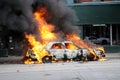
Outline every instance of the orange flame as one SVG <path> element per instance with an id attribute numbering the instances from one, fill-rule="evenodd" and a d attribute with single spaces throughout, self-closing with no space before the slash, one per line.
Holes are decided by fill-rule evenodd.
<path id="1" fill-rule="evenodd" d="M 35 17 L 36 21 L 37 19 L 38 24 L 38 28 L 40 35 L 43 40 L 52 40 L 56 39 L 56 37 L 54 33 L 51 32 L 54 30 L 54 26 L 50 24 L 47 24 L 47 23 L 44 18 L 43 15 L 46 14 L 47 10 L 46 12 L 46 8 L 43 8 L 39 11 L 34 13 Z"/>
<path id="2" fill-rule="evenodd" d="M 77 47 L 76 46 L 72 44 L 66 43 L 65 45 L 67 49 L 70 49 L 73 50 L 71 49 L 75 50 L 79 48 Z"/>
<path id="3" fill-rule="evenodd" d="M 66 35 L 67 39 L 74 42 L 76 45 L 82 48 L 88 48 L 88 46 L 85 42 L 84 44 L 84 41 L 80 39 L 80 38 L 77 34 L 73 33 L 72 34 Z"/>
<path id="4" fill-rule="evenodd" d="M 38 31 L 41 41 L 38 41 L 34 35 L 25 33 L 25 36 L 28 41 L 32 47 L 33 52 L 35 53 L 37 57 L 37 61 L 39 61 L 36 63 L 42 63 L 42 58 L 46 55 L 51 55 L 43 49 L 46 45 L 48 42 L 56 40 L 58 37 L 56 36 L 58 35 L 52 32 L 54 30 L 54 26 L 52 24 L 48 24 L 45 19 L 44 16 L 44 15 L 48 13 L 47 12 L 46 8 L 41 8 L 40 10 L 34 13 L 35 19 L 37 21 L 38 25 Z M 80 38 L 77 34 L 73 33 L 71 34 L 66 35 L 66 38 L 71 41 L 72 41 L 78 46 L 81 48 L 87 48 L 92 55 L 93 53 L 94 57 L 95 55 L 94 60 L 98 57 L 97 56 L 94 51 L 90 48 L 92 46 L 80 39 Z M 65 46 L 69 49 L 77 49 L 77 47 L 73 45 L 69 45 L 69 44 Z M 35 62 L 30 59 L 28 59 L 23 62 L 26 64 L 31 64 Z M 28 53 L 28 51 L 26 54 L 27 57 Z M 58 47 L 57 45 L 56 48 Z M 103 50 L 104 52 L 104 49 Z"/>
<path id="5" fill-rule="evenodd" d="M 39 35 L 42 37 L 40 38 L 44 41 L 37 41 L 34 35 L 29 34 L 25 34 L 25 36 L 28 41 L 32 47 L 32 49 L 36 55 L 37 57 L 38 62 L 41 63 L 42 61 L 42 57 L 46 55 L 50 55 L 45 51 L 43 51 L 43 49 L 48 42 L 56 39 L 56 37 L 54 33 L 51 32 L 54 30 L 54 26 L 50 24 L 47 24 L 47 23 L 44 18 L 43 15 L 46 14 L 46 8 L 41 8 L 43 9 L 39 9 L 41 10 L 34 13 L 34 15 L 36 20 L 38 24 L 38 29 Z M 25 59 L 25 64 L 29 64 L 30 62 L 33 63 L 33 61 L 29 60 L 30 61 L 26 60 Z"/>
<path id="6" fill-rule="evenodd" d="M 73 33 L 69 35 L 66 35 L 67 39 L 74 42 L 75 44 L 81 48 L 85 48 L 89 50 L 90 54 L 91 54 L 95 57 L 94 58 L 93 60 L 97 60 L 97 55 L 93 50 L 92 48 L 96 48 L 102 51 L 103 51 L 104 54 L 104 48 L 99 46 L 100 47 L 94 46 L 80 39 L 80 37 L 74 33 Z"/>

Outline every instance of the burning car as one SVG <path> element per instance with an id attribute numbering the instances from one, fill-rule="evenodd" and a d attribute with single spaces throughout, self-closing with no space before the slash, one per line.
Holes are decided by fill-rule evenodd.
<path id="1" fill-rule="evenodd" d="M 97 60 L 104 56 L 104 48 L 92 47 L 94 46 L 90 45 L 82 40 L 79 36 L 79 29 L 76 25 L 76 28 L 75 28 L 72 23 L 74 21 L 68 20 L 71 22 L 65 21 L 65 22 L 63 21 L 69 19 L 69 17 L 69 15 L 67 19 L 65 16 L 61 17 L 66 19 L 57 18 L 59 19 L 56 21 L 57 17 L 56 18 L 50 17 L 54 15 L 49 14 L 49 12 L 51 12 L 47 7 L 43 6 L 44 7 L 37 8 L 39 9 L 34 12 L 34 18 L 37 24 L 37 28 L 34 30 L 36 30 L 35 34 L 29 33 L 25 33 L 25 35 L 26 41 L 28 45 L 29 46 L 26 46 L 31 48 L 25 53 L 25 57 L 26 59 L 24 61 L 25 64 L 29 64 L 37 62 L 38 63 L 49 63 L 55 61 L 64 60 L 62 61 L 71 60 L 77 61 L 92 60 Z M 70 23 L 71 25 L 66 24 L 66 23 Z M 68 15 L 68 12 L 65 14 Z M 58 23 L 54 23 L 54 21 Z M 68 41 L 63 41 L 66 40 Z M 47 0 L 49 1 L 51 0 Z M 61 1 L 63 0 L 59 0 Z"/>
<path id="2" fill-rule="evenodd" d="M 48 55 L 44 55 L 42 58 L 42 62 L 45 63 L 49 63 L 53 61 L 62 60 L 78 60 L 76 61 L 84 60 L 88 57 L 87 56 L 89 53 L 87 49 L 84 49 L 80 48 L 73 44 L 73 42 L 69 41 L 65 41 L 61 42 L 60 41 L 56 42 L 50 42 L 45 46 L 43 50 L 45 50 L 47 54 L 48 53 L 50 54 Z M 38 56 L 35 55 L 33 50 L 29 49 L 28 52 L 28 57 L 32 59 L 33 60 L 38 60 Z M 39 52 L 41 55 L 42 50 L 41 52 Z"/>
<path id="3" fill-rule="evenodd" d="M 33 61 L 38 61 L 39 63 L 39 57 L 40 57 L 42 57 L 38 55 L 38 54 L 42 54 L 45 53 L 44 57 L 43 55 L 42 58 L 41 59 L 42 63 L 51 63 L 53 61 L 57 61 L 61 60 L 66 61 L 66 60 L 81 61 L 90 60 L 94 59 L 95 56 L 91 54 L 89 50 L 84 48 L 81 48 L 75 45 L 73 42 L 69 41 L 65 41 L 59 42 L 61 41 L 58 41 L 54 42 L 49 42 L 39 53 L 35 54 L 35 52 L 31 49 L 28 50 L 28 55 L 26 57 L 30 58 L 32 62 Z M 92 51 L 96 53 L 97 57 L 97 59 L 105 56 L 105 54 L 104 56 L 102 50 L 98 49 L 94 49 L 96 48 L 92 49 Z"/>

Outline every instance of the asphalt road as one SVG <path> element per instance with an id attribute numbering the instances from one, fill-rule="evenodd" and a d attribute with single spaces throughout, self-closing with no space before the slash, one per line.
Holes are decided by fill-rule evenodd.
<path id="1" fill-rule="evenodd" d="M 23 64 L 23 56 L 9 56 L 7 57 L 0 57 L 0 64 Z M 120 59 L 120 53 L 106 53 L 106 58 L 109 59 Z"/>
<path id="2" fill-rule="evenodd" d="M 0 80 L 120 80 L 120 60 L 119 58 L 109 59 L 105 61 L 101 62 L 97 61 L 81 62 L 70 62 L 66 63 L 66 62 L 55 63 L 39 64 L 31 64 L 27 65 L 23 64 L 1 64 L 0 67 Z"/>

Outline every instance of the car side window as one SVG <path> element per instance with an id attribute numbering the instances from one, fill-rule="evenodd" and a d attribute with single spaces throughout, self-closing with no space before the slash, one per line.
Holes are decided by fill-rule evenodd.
<path id="1" fill-rule="evenodd" d="M 66 50 L 67 49 L 72 49 L 70 50 L 76 49 L 74 50 L 78 49 L 78 47 L 74 45 L 69 43 L 65 43 Z"/>
<path id="2" fill-rule="evenodd" d="M 52 45 L 51 49 L 63 49 L 63 47 L 61 43 L 56 43 Z"/>

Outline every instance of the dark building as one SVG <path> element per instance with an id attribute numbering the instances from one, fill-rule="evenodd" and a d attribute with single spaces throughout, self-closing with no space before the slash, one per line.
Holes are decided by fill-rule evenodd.
<path id="1" fill-rule="evenodd" d="M 74 4 L 68 5 L 73 9 L 74 9 L 79 20 L 78 25 L 80 28 L 81 32 L 80 37 L 81 35 L 81 38 L 85 39 L 85 37 L 91 37 L 91 35 L 94 39 L 94 37 L 98 38 L 102 37 L 107 38 L 109 39 L 109 43 L 107 44 L 103 44 L 106 50 L 106 52 L 120 52 L 119 47 L 120 49 L 120 33 L 119 35 L 120 31 L 120 14 L 119 16 L 120 12 L 119 13 L 120 9 L 120 2 L 118 1 L 113 2 L 111 1 L 109 2 L 85 2 Z"/>

